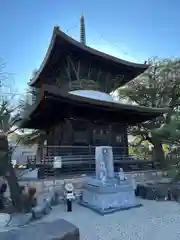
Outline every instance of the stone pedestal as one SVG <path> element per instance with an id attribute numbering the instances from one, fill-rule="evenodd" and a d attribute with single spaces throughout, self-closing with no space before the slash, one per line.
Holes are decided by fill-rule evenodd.
<path id="1" fill-rule="evenodd" d="M 94 186 L 89 184 L 86 185 L 84 190 L 83 193 L 83 199 L 84 205 L 85 205 L 89 206 L 95 210 L 100 212 L 101 213 L 106 213 L 113 212 L 117 210 L 121 210 L 137 206 L 137 203 L 133 189 L 129 182 L 124 181 L 126 182 L 125 183 L 120 185 L 112 186 L 114 185 L 106 186 L 99 185 Z"/>

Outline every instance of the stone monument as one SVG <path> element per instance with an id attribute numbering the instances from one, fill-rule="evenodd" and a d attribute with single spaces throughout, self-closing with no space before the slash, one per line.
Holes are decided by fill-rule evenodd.
<path id="1" fill-rule="evenodd" d="M 84 186 L 82 197 L 80 201 L 80 204 L 90 208 L 102 214 L 110 213 L 119 210 L 129 209 L 129 208 L 141 206 L 137 201 L 133 188 L 131 181 L 125 177 L 123 179 L 122 177 L 124 173 L 122 169 L 120 169 L 120 174 L 116 174 L 114 171 L 113 158 L 112 147 L 106 146 L 102 146 L 100 147 L 96 147 L 95 157 L 96 165 L 96 176 L 88 179 Z"/>

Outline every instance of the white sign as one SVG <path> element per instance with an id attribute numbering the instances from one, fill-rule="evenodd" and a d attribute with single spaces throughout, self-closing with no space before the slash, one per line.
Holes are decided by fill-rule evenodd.
<path id="1" fill-rule="evenodd" d="M 67 194 L 66 198 L 69 199 L 73 199 L 74 198 L 74 194 L 72 193 L 67 193 Z"/>
<path id="2" fill-rule="evenodd" d="M 54 168 L 62 168 L 62 157 L 60 156 L 56 156 L 55 158 L 54 156 L 53 167 Z"/>

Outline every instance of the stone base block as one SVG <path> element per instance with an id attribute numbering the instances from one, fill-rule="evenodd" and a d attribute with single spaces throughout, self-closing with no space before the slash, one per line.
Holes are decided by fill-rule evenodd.
<path id="1" fill-rule="evenodd" d="M 102 209 L 98 208 L 95 206 L 90 205 L 87 203 L 81 200 L 78 203 L 83 206 L 89 208 L 97 213 L 102 214 L 100 215 L 104 215 L 112 213 L 119 211 L 129 210 L 129 209 L 133 208 L 137 208 L 143 206 L 142 204 L 138 204 L 138 203 L 134 205 L 125 206 L 110 208 L 106 209 Z"/>
<path id="2" fill-rule="evenodd" d="M 55 206 L 59 204 L 60 202 L 60 197 L 57 191 L 52 190 L 49 194 L 49 199 L 51 206 Z"/>
<path id="3" fill-rule="evenodd" d="M 140 206 L 136 198 L 133 190 L 129 191 L 123 191 L 104 193 L 95 191 L 91 191 L 86 189 L 83 192 L 81 199 L 79 201 L 80 204 L 96 211 L 102 214 L 110 213 L 121 210 L 130 209 L 130 208 Z"/>
<path id="4" fill-rule="evenodd" d="M 19 227 L 24 226 L 28 224 L 32 221 L 32 213 L 27 213 L 25 214 L 13 214 L 11 217 L 11 219 L 8 225 L 10 227 Z"/>
<path id="5" fill-rule="evenodd" d="M 170 195 L 170 199 L 174 201 L 180 202 L 180 185 L 178 184 L 174 185 L 173 184 L 170 188 L 169 195 Z"/>
<path id="6" fill-rule="evenodd" d="M 52 222 L 33 224 L 29 226 L 21 228 L 0 233 L 0 239 L 3 240 L 25 240 L 23 239 L 30 240 L 41 240 L 39 239 L 48 240 L 78 240 L 80 239 L 80 235 L 79 230 L 76 226 L 62 219 Z"/>
<path id="7" fill-rule="evenodd" d="M 91 190 L 84 189 L 82 196 L 83 197 L 83 201 L 88 203 L 89 205 L 93 205 L 99 207 L 97 208 L 106 209 L 112 207 L 112 208 L 128 206 L 129 205 L 136 205 L 137 201 L 133 190 L 126 189 L 124 189 L 128 191 L 106 192 L 99 192 Z M 94 190 L 96 190 L 95 188 Z"/>
<path id="8" fill-rule="evenodd" d="M 39 219 L 43 217 L 43 215 L 49 214 L 52 208 L 51 207 L 50 203 L 46 201 L 43 202 L 32 209 L 32 215 L 34 219 Z"/>
<path id="9" fill-rule="evenodd" d="M 6 213 L 0 213 L 0 228 L 3 227 L 7 226 L 11 219 L 10 215 Z"/>
<path id="10" fill-rule="evenodd" d="M 143 184 L 142 186 L 140 183 L 137 187 L 136 191 L 136 195 L 141 197 L 145 199 L 152 200 L 169 200 L 169 185 L 165 184 Z"/>

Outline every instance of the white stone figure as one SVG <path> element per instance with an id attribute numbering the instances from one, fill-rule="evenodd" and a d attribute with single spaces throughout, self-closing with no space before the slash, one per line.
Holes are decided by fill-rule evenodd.
<path id="1" fill-rule="evenodd" d="M 64 191 L 65 198 L 70 200 L 75 199 L 74 191 L 74 187 L 72 183 L 66 183 L 64 187 L 65 187 L 65 193 Z"/>
<path id="2" fill-rule="evenodd" d="M 100 167 L 100 179 L 103 184 L 106 182 L 107 176 L 107 171 L 105 165 L 106 164 L 102 161 L 101 160 Z"/>
<path id="3" fill-rule="evenodd" d="M 65 186 L 65 192 L 66 190 L 65 194 L 66 202 L 67 212 L 71 212 L 72 210 L 72 200 L 75 199 L 74 192 L 73 193 L 74 188 L 72 183 L 66 183 Z"/>
<path id="4" fill-rule="evenodd" d="M 124 172 L 122 168 L 120 168 L 119 171 L 119 177 L 120 181 L 122 181 L 126 180 Z"/>

